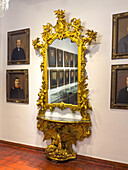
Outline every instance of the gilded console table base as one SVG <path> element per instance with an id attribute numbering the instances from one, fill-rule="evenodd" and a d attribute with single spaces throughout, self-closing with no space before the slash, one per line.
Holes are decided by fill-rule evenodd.
<path id="1" fill-rule="evenodd" d="M 65 161 L 71 159 L 76 159 L 76 152 L 73 151 L 72 153 L 68 153 L 68 150 L 66 149 L 60 149 L 60 150 L 56 147 L 52 145 L 50 145 L 46 147 L 46 151 L 45 152 L 48 158 L 58 161 Z"/>
<path id="2" fill-rule="evenodd" d="M 43 141 L 51 139 L 51 144 L 46 147 L 46 151 L 45 151 L 48 158 L 58 161 L 65 161 L 71 159 L 75 159 L 76 157 L 76 152 L 74 152 L 72 148 L 72 144 L 76 145 L 77 140 L 81 141 L 86 137 L 87 137 L 91 134 L 90 125 L 91 127 L 91 122 L 87 120 L 73 120 L 58 118 L 54 118 L 52 117 L 51 119 L 45 116 L 39 116 L 37 117 L 38 121 L 37 126 L 39 130 L 40 130 L 44 133 L 44 137 Z"/>

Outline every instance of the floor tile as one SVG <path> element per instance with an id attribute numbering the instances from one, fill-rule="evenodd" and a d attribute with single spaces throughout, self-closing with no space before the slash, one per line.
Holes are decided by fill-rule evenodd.
<path id="1" fill-rule="evenodd" d="M 73 160 L 62 162 L 55 162 L 57 161 L 47 159 L 47 157 L 44 151 L 39 151 L 32 149 L 10 145 L 6 144 L 1 144 L 0 142 L 0 170 L 128 170 L 128 168 L 123 168 L 120 166 L 115 165 L 117 166 L 106 164 L 104 164 L 100 162 L 91 160 L 80 159 L 80 158 Z"/>

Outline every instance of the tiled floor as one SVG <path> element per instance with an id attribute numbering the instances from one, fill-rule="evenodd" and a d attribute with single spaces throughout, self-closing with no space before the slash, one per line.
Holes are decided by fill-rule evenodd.
<path id="1" fill-rule="evenodd" d="M 99 163 L 94 161 L 89 160 L 85 161 L 86 160 L 82 159 L 79 157 L 75 160 L 70 161 L 61 163 L 58 163 L 54 161 L 48 160 L 44 152 L 45 151 L 39 151 L 32 149 L 28 149 L 21 147 L 17 146 L 13 146 L 6 144 L 0 143 L 0 170 L 128 170 L 128 168 L 124 168 L 107 164 L 104 164 L 100 162 Z"/>

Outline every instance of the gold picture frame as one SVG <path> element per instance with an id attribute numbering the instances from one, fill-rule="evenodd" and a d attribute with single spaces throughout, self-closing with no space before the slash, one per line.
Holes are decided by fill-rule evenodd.
<path id="1" fill-rule="evenodd" d="M 28 82 L 28 69 L 21 70 L 17 69 L 15 70 L 6 70 L 6 86 L 7 98 L 7 102 L 22 103 L 24 103 L 28 104 L 29 103 L 29 99 Z"/>
<path id="2" fill-rule="evenodd" d="M 127 64 L 123 64 L 121 65 L 112 65 L 111 72 L 112 72 L 111 89 L 111 99 L 110 108 L 113 109 L 128 109 L 128 66 Z"/>
<path id="3" fill-rule="evenodd" d="M 48 24 L 43 26 L 43 30 L 42 37 L 43 41 L 40 41 L 40 38 L 35 38 L 37 39 L 33 40 L 33 45 L 36 51 L 37 50 L 43 56 L 43 60 L 40 67 L 41 67 L 42 75 L 42 85 L 39 94 L 38 93 L 39 98 L 37 104 L 39 111 L 38 115 L 40 116 L 44 116 L 47 109 L 49 109 L 52 111 L 57 107 L 61 109 L 69 108 L 73 111 L 71 112 L 79 111 L 81 114 L 83 120 L 90 120 L 90 117 L 88 111 L 89 110 L 93 109 L 92 108 L 89 103 L 88 94 L 87 84 L 86 81 L 88 77 L 84 77 L 84 73 L 86 64 L 86 62 L 83 55 L 85 50 L 86 50 L 86 45 L 90 45 L 92 41 L 96 41 L 97 32 L 95 32 L 92 30 L 86 30 L 86 36 L 83 35 L 83 26 L 81 26 L 81 22 L 80 19 L 73 18 L 70 22 L 67 22 L 66 19 L 65 14 L 65 10 L 56 10 L 55 12 L 54 10 L 57 20 L 57 22 L 55 26 L 51 26 L 53 25 L 50 23 L 46 23 Z M 78 84 L 77 99 L 77 103 L 78 105 L 67 104 L 62 102 L 60 103 L 48 103 L 48 92 L 47 71 L 47 50 L 54 40 L 58 39 L 61 40 L 66 39 L 64 38 L 69 38 L 71 41 L 76 43 L 78 48 Z"/>
<path id="4" fill-rule="evenodd" d="M 13 31 L 11 31 L 7 33 L 8 35 L 8 65 L 14 65 L 29 64 L 30 62 L 30 29 L 28 28 L 25 29 Z"/>
<path id="5" fill-rule="evenodd" d="M 113 25 L 112 42 L 112 59 L 123 59 L 128 58 L 128 12 L 123 13 L 113 14 Z"/>

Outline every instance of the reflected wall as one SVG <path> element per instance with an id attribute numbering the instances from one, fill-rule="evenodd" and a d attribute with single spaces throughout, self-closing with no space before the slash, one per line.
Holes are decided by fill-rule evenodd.
<path id="1" fill-rule="evenodd" d="M 49 46 L 48 51 L 47 61 L 48 79 L 48 103 L 58 103 L 63 102 L 67 104 L 70 104 L 77 105 L 77 87 L 78 67 L 78 49 L 76 43 L 72 42 L 71 41 L 71 40 L 67 38 L 63 40 L 56 40 Z"/>

